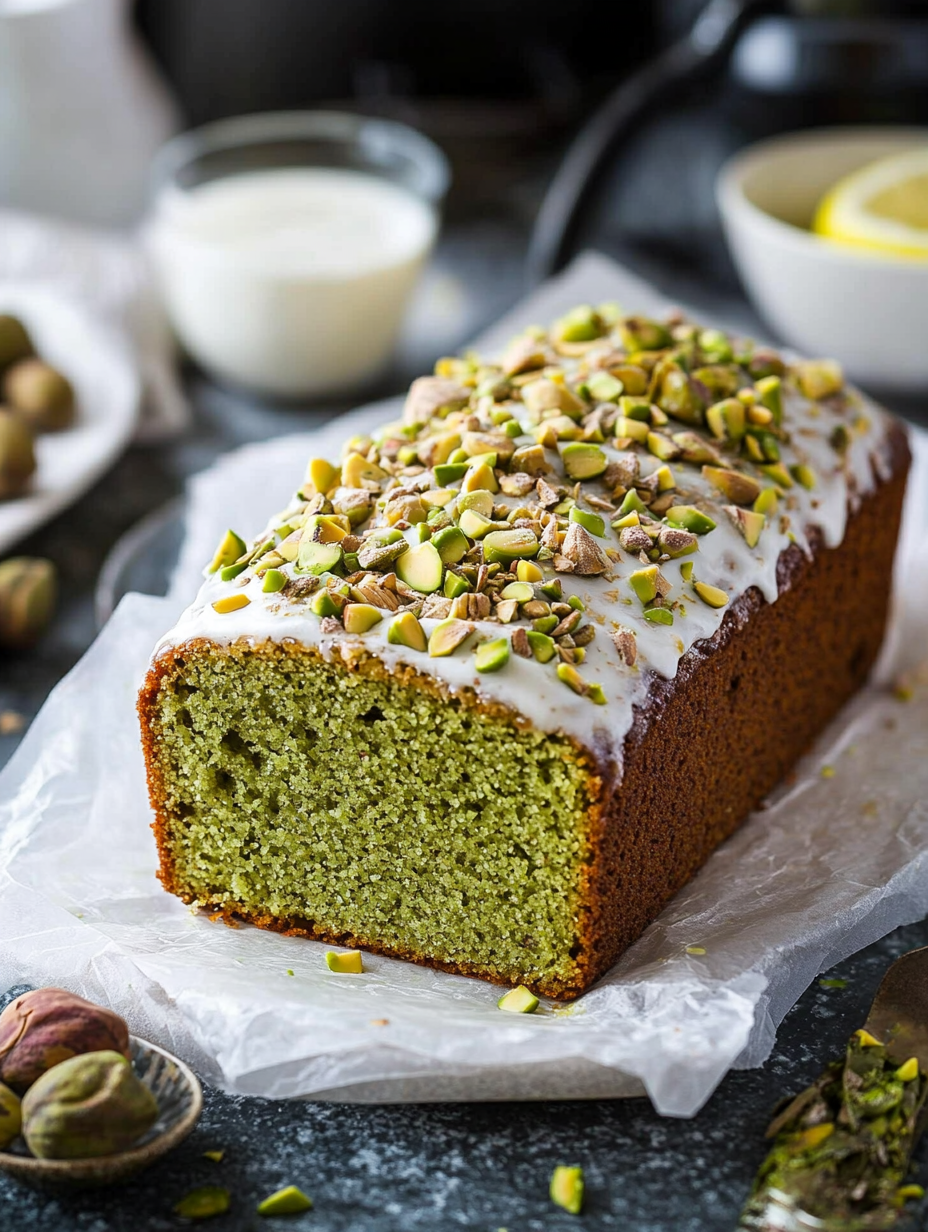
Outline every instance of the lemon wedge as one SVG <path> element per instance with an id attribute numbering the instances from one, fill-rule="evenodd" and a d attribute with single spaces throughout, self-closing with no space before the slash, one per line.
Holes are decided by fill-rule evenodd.
<path id="1" fill-rule="evenodd" d="M 819 203 L 813 221 L 813 230 L 821 236 L 843 243 L 909 259 L 928 259 L 928 147 L 906 151 L 871 163 L 845 177 L 832 187 Z"/>

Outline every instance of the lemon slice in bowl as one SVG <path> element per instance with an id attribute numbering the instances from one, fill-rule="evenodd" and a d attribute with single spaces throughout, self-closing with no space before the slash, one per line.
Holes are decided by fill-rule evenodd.
<path id="1" fill-rule="evenodd" d="M 928 146 L 890 156 L 865 166 L 843 178 L 829 190 L 817 207 L 812 228 L 817 234 L 835 241 L 903 258 L 928 260 Z"/>

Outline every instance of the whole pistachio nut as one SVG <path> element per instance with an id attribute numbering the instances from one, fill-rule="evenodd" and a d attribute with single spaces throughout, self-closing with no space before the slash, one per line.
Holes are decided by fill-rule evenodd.
<path id="1" fill-rule="evenodd" d="M 3 399 L 20 415 L 34 432 L 47 432 L 63 430 L 71 426 L 75 417 L 75 397 L 72 385 L 61 372 L 38 358 L 27 358 L 14 363 L 5 373 L 3 380 Z"/>
<path id="2" fill-rule="evenodd" d="M 21 1132 L 21 1102 L 19 1096 L 8 1086 L 0 1084 L 0 1150 L 5 1150 Z"/>
<path id="3" fill-rule="evenodd" d="M 25 1095 L 22 1106 L 23 1134 L 31 1152 L 40 1159 L 69 1159 L 98 1157 L 126 1149 L 154 1124 L 158 1116 L 158 1105 L 152 1091 L 137 1077 L 125 1056 L 116 1051 L 97 1051 L 71 1057 L 50 1069 L 34 1082 Z"/>
<path id="4" fill-rule="evenodd" d="M 19 318 L 8 314 L 0 314 L 0 370 L 6 369 L 9 365 L 34 354 L 34 347 L 27 330 Z"/>
<path id="5" fill-rule="evenodd" d="M 0 500 L 13 498 L 23 493 L 37 467 L 32 433 L 26 423 L 14 412 L 5 408 L 0 408 Z"/>
<path id="6" fill-rule="evenodd" d="M 74 994 L 58 988 L 43 988 L 26 993 L 14 1000 L 0 1015 L 0 1081 L 19 1093 L 25 1092 L 47 1070 L 74 1056 L 103 1050 L 114 1051 L 125 1057 L 129 1056 L 129 1029 L 121 1017 Z"/>
<path id="7" fill-rule="evenodd" d="M 54 610 L 57 596 L 57 573 L 52 562 L 38 558 L 16 557 L 0 563 L 0 647 L 7 649 L 25 649 L 33 645 L 46 629 Z"/>

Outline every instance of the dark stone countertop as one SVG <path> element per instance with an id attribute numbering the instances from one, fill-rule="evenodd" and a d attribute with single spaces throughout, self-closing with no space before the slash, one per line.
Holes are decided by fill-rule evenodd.
<path id="1" fill-rule="evenodd" d="M 811 987 L 785 1021 L 770 1061 L 760 1070 L 731 1073 L 699 1115 L 688 1121 L 660 1118 L 645 1100 L 488 1105 L 356 1106 L 237 1098 L 207 1089 L 204 1116 L 193 1136 L 167 1159 L 122 1188 L 61 1197 L 43 1196 L 0 1176 L 0 1228 L 24 1232 L 159 1232 L 189 1226 L 172 1214 L 173 1204 L 195 1185 L 225 1184 L 233 1194 L 231 1211 L 206 1225 L 221 1232 L 276 1226 L 327 1232 L 461 1228 L 518 1232 L 576 1227 L 644 1232 L 717 1232 L 731 1228 L 764 1150 L 763 1131 L 775 1100 L 811 1081 L 861 1022 L 887 962 L 911 947 L 928 943 L 928 922 L 897 931 L 829 973 L 849 980 L 846 989 Z M 196 421 L 184 439 L 155 447 L 133 447 L 88 495 L 22 545 L 21 552 L 51 556 L 60 567 L 64 595 L 53 627 L 36 651 L 0 658 L 0 712 L 32 718 L 55 683 L 78 659 L 94 636 L 93 592 L 99 570 L 112 546 L 136 521 L 182 491 L 183 480 L 230 446 L 323 422 L 342 407 L 307 410 L 260 407 L 192 375 L 188 383 Z M 519 298 L 523 230 L 507 223 L 483 223 L 451 229 L 439 252 L 439 273 L 448 279 L 449 294 L 466 297 L 444 339 L 429 338 L 432 357 L 410 348 L 378 393 L 394 393 L 440 350 L 455 346 Z M 584 1166 L 588 1201 L 580 1221 L 554 1208 L 546 1197 L 550 1172 L 558 1162 Z M 287 1220 L 265 1221 L 254 1213 L 258 1200 L 289 1182 L 298 1184 L 315 1199 L 314 1211 Z M 640 271 L 695 302 L 692 286 L 650 256 L 636 261 Z M 747 317 L 746 307 L 723 290 L 702 299 L 709 310 Z M 10 756 L 20 736 L 0 734 L 0 765 Z M 220 1165 L 202 1157 L 212 1148 L 226 1151 Z M 928 1215 L 919 1212 L 916 1227 L 928 1227 Z"/>

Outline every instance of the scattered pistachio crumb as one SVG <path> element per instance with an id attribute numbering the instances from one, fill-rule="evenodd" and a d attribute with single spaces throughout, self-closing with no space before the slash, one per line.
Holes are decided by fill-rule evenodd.
<path id="1" fill-rule="evenodd" d="M 225 1150 L 208 1150 L 203 1152 L 203 1157 L 215 1163 L 220 1163 L 223 1159 L 225 1154 Z"/>
<path id="2" fill-rule="evenodd" d="M 824 978 L 817 981 L 821 987 L 827 989 L 844 989 L 849 985 L 846 979 L 834 977 L 835 978 Z"/>
<path id="3" fill-rule="evenodd" d="M 286 974 L 289 976 L 293 977 L 295 973 L 292 969 L 287 969 Z"/>
<path id="4" fill-rule="evenodd" d="M 291 1185 L 281 1189 L 270 1195 L 257 1205 L 257 1213 L 263 1216 L 276 1216 L 300 1213 L 311 1209 L 313 1205 L 312 1200 L 295 1185 Z"/>
<path id="5" fill-rule="evenodd" d="M 833 765 L 826 765 L 821 768 L 821 777 L 827 779 L 835 778 L 836 771 Z"/>
<path id="6" fill-rule="evenodd" d="M 360 951 L 354 950 L 342 953 L 326 952 L 326 965 L 330 971 L 341 973 L 363 973 L 362 957 Z"/>
<path id="7" fill-rule="evenodd" d="M 686 946 L 686 953 L 693 955 L 705 955 L 707 951 L 704 947 L 696 945 Z"/>
<path id="8" fill-rule="evenodd" d="M 227 1188 L 215 1186 L 203 1186 L 188 1192 L 173 1208 L 176 1214 L 189 1220 L 202 1220 L 211 1218 L 225 1213 L 230 1207 L 230 1193 Z"/>
<path id="9" fill-rule="evenodd" d="M 584 1196 L 584 1186 L 583 1169 L 578 1166 L 562 1166 L 555 1167 L 551 1177 L 549 1191 L 552 1202 L 572 1214 L 581 1214 Z"/>

